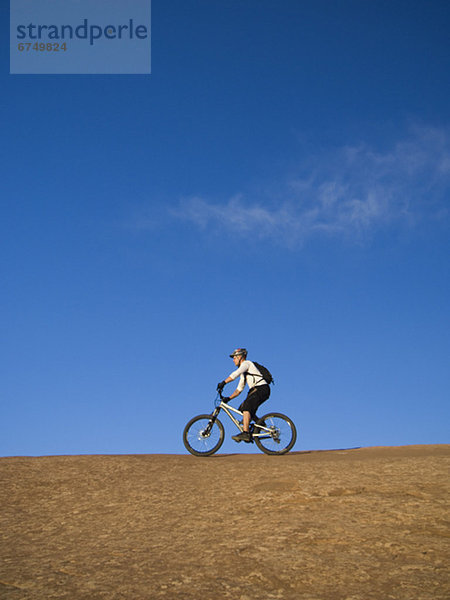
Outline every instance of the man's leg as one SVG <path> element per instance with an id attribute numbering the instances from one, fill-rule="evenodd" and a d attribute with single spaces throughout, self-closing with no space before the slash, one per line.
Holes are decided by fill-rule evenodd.
<path id="1" fill-rule="evenodd" d="M 251 413 L 248 411 L 243 411 L 243 429 L 245 432 L 249 432 L 249 428 L 251 417 Z"/>
<path id="2" fill-rule="evenodd" d="M 238 442 L 243 441 L 248 442 L 252 442 L 252 437 L 249 430 L 250 428 L 250 422 L 252 418 L 252 410 L 254 415 L 256 413 L 256 409 L 260 403 L 266 399 L 270 393 L 261 401 L 258 398 L 258 390 L 252 389 L 249 393 L 246 399 L 239 408 L 243 414 L 243 432 L 235 436 L 232 436 L 232 439 Z"/>
<path id="3" fill-rule="evenodd" d="M 243 441 L 250 443 L 252 439 L 249 429 L 251 418 L 251 412 L 244 410 L 243 413 L 243 432 L 239 434 L 231 437 L 232 439 L 238 442 Z"/>

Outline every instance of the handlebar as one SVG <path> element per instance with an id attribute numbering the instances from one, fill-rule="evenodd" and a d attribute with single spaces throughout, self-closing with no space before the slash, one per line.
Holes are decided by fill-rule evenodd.
<path id="1" fill-rule="evenodd" d="M 224 397 L 221 390 L 218 390 L 218 397 L 219 397 L 221 401 L 225 401 L 225 398 L 228 398 L 226 397 Z M 227 403 L 226 401 L 225 403 Z M 228 399 L 229 401 L 229 398 Z"/>
<path id="2" fill-rule="evenodd" d="M 219 406 L 223 401 L 224 403 L 225 399 L 223 395 L 221 390 L 217 390 L 217 394 L 215 402 L 216 406 Z M 227 403 L 226 401 L 225 403 Z"/>

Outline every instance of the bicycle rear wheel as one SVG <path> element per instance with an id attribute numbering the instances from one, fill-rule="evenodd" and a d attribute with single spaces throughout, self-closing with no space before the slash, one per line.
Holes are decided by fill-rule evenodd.
<path id="1" fill-rule="evenodd" d="M 192 418 L 187 424 L 183 432 L 183 441 L 186 448 L 190 453 L 196 456 L 209 456 L 217 452 L 222 445 L 224 440 L 224 428 L 221 422 L 216 418 L 213 423 L 211 415 L 203 414 Z"/>
<path id="2" fill-rule="evenodd" d="M 270 455 L 281 455 L 290 451 L 296 442 L 297 436 L 296 426 L 290 418 L 280 413 L 269 413 L 260 420 L 265 422 L 265 429 L 260 429 L 258 434 L 254 435 L 253 439 L 259 449 L 263 452 Z"/>

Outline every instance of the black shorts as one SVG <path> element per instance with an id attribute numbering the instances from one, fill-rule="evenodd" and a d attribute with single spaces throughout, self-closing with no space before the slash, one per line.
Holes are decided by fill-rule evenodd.
<path id="1" fill-rule="evenodd" d="M 269 398 L 270 394 L 270 386 L 266 384 L 265 385 L 257 386 L 253 387 L 249 392 L 246 399 L 242 403 L 239 408 L 240 411 L 246 411 L 250 412 L 252 418 L 255 418 L 258 407 Z"/>

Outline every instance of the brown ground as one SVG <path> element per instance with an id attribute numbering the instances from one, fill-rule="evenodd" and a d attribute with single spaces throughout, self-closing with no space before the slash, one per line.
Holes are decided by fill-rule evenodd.
<path id="1" fill-rule="evenodd" d="M 445 600 L 450 599 L 449 566 L 448 468 L 450 445 L 292 453 L 279 458 L 262 455 L 220 455 L 210 458 L 196 458 L 190 455 L 82 456 L 0 459 L 0 600 L 38 599 L 99 600 L 203 599 L 264 600 Z"/>

